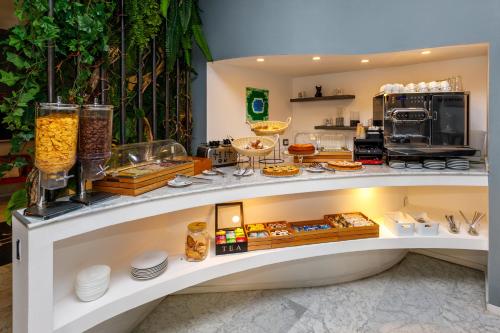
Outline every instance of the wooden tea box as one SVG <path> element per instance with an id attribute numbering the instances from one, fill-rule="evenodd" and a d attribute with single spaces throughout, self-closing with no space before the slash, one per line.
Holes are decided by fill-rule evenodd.
<path id="1" fill-rule="evenodd" d="M 323 219 L 321 220 L 300 221 L 294 222 L 289 222 L 290 226 L 293 231 L 293 240 L 290 244 L 293 246 L 311 244 L 336 241 L 338 240 L 338 233 L 336 229 L 331 225 Z"/>
<path id="2" fill-rule="evenodd" d="M 271 241 L 271 248 L 279 248 L 293 246 L 294 237 L 294 233 L 290 226 L 289 222 L 283 221 L 278 221 L 274 222 L 270 222 L 266 223 L 266 227 L 270 233 Z M 279 235 L 273 234 L 281 231 L 287 231 L 288 234 L 284 235 Z"/>
<path id="3" fill-rule="evenodd" d="M 369 238 L 379 238 L 379 225 L 375 222 L 367 217 L 361 212 L 349 212 L 351 213 L 332 214 L 324 216 L 324 221 L 330 224 L 334 227 L 337 232 L 339 241 L 343 240 L 347 240 Z M 357 226 L 347 223 L 352 220 L 366 221 L 366 225 L 361 226 Z"/>
<path id="4" fill-rule="evenodd" d="M 251 224 L 245 225 L 245 232 L 247 237 L 248 243 L 248 250 L 251 251 L 256 250 L 271 249 L 271 240 L 270 233 L 266 228 L 265 224 L 261 223 Z M 258 235 L 261 237 L 254 237 Z"/>
<path id="5" fill-rule="evenodd" d="M 243 203 L 239 202 L 237 203 L 226 203 L 216 204 L 215 209 L 216 209 L 215 218 L 215 249 L 216 255 L 222 255 L 246 252 L 249 250 L 249 245 L 244 226 Z M 220 211 L 226 209 L 233 209 L 228 219 L 228 214 L 221 214 Z"/>

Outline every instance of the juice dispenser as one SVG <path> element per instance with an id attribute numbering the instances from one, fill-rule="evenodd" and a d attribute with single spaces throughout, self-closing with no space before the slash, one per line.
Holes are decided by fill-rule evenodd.
<path id="1" fill-rule="evenodd" d="M 44 194 L 44 189 L 53 190 L 67 187 L 67 180 L 71 177 L 68 173 L 75 163 L 76 159 L 79 115 L 79 106 L 71 104 L 62 104 L 60 96 L 57 103 L 41 103 L 36 113 L 35 126 L 35 165 L 39 171 L 39 178 L 41 190 L 36 205 L 29 207 L 24 211 L 25 215 L 41 217 L 47 219 L 81 208 L 83 206 L 67 201 L 46 202 Z"/>
<path id="2" fill-rule="evenodd" d="M 86 191 L 86 182 L 103 179 L 106 174 L 107 163 L 111 155 L 113 105 L 100 105 L 96 98 L 93 104 L 87 105 L 83 105 L 80 115 L 79 126 L 78 151 L 78 171 L 77 194 L 70 199 L 73 201 L 89 205 L 118 196 L 117 195 L 108 193 L 91 191 Z"/>

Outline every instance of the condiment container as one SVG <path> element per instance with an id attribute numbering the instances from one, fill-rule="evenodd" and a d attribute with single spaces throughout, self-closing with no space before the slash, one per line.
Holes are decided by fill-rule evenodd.
<path id="1" fill-rule="evenodd" d="M 40 185 L 46 189 L 57 189 L 66 187 L 68 177 L 67 173 L 76 162 L 76 158 L 78 131 L 79 106 L 72 104 L 63 104 L 58 96 L 58 103 L 41 103 L 39 108 L 37 108 L 35 124 L 35 165 L 41 172 Z"/>
<path id="2" fill-rule="evenodd" d="M 415 220 L 409 215 L 405 213 L 400 211 L 394 212 L 389 212 L 384 215 L 384 221 L 386 226 L 394 235 L 399 236 L 413 236 L 415 229 Z"/>
<path id="3" fill-rule="evenodd" d="M 111 155 L 112 131 L 113 105 L 99 105 L 96 100 L 95 103 L 83 106 L 80 116 L 80 125 L 78 145 L 78 159 L 82 165 L 83 173 L 83 178 L 89 180 L 95 180 L 102 179 L 105 175 L 105 166 Z"/>
<path id="4" fill-rule="evenodd" d="M 207 224 L 204 222 L 193 222 L 188 225 L 188 230 L 186 242 L 185 247 L 185 252 L 187 261 L 202 261 L 207 257 L 208 253 L 209 236 L 207 230 Z"/>

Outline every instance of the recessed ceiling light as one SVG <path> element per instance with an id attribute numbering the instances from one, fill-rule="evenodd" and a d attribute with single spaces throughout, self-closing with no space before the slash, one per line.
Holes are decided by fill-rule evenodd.
<path id="1" fill-rule="evenodd" d="M 257 58 L 256 61 L 259 62 L 263 62 L 266 60 L 263 58 Z"/>
<path id="2" fill-rule="evenodd" d="M 369 63 L 370 60 L 368 59 L 363 59 L 362 58 L 361 63 Z"/>
<path id="3" fill-rule="evenodd" d="M 421 54 L 426 55 L 431 53 L 431 51 L 429 50 L 424 50 L 426 51 L 422 51 Z"/>
<path id="4" fill-rule="evenodd" d="M 317 61 L 319 61 L 321 58 L 318 56 L 314 56 L 312 59 L 312 60 Z"/>

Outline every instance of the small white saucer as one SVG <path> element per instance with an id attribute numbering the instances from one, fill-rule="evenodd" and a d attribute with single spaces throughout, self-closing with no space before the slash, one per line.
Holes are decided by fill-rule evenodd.
<path id="1" fill-rule="evenodd" d="M 252 169 L 238 169 L 233 172 L 233 175 L 239 177 L 243 177 L 250 176 L 254 174 L 254 170 Z"/>
<path id="2" fill-rule="evenodd" d="M 174 178 L 167 183 L 167 185 L 171 187 L 178 188 L 186 187 L 193 184 L 191 181 L 187 180 L 179 180 L 178 178 Z"/>

